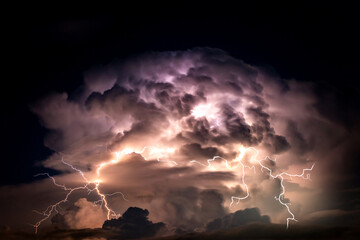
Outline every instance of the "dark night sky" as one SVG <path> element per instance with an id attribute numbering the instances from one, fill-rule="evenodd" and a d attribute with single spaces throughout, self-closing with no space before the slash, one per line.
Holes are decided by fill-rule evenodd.
<path id="1" fill-rule="evenodd" d="M 50 151 L 43 146 L 44 129 L 40 126 L 38 119 L 29 110 L 30 105 L 51 91 L 61 91 L 74 92 L 83 80 L 83 73 L 88 69 L 136 54 L 148 51 L 183 50 L 198 46 L 207 46 L 223 49 L 233 56 L 251 64 L 272 67 L 283 77 L 319 83 L 319 94 L 324 88 L 337 92 L 337 100 L 343 108 L 337 112 L 339 121 L 343 121 L 350 126 L 359 117 L 359 72 L 358 63 L 359 49 L 357 32 L 359 20 L 356 7 L 348 3 L 336 3 L 301 1 L 287 4 L 276 1 L 271 3 L 247 2 L 238 5 L 210 3 L 195 5 L 191 3 L 170 2 L 165 5 L 137 4 L 130 6 L 92 6 L 90 10 L 68 6 L 14 6 L 4 10 L 7 14 L 3 20 L 3 52 L 2 57 L 6 64 L 1 97 L 2 111 L 1 123 L 2 145 L 2 164 L 0 176 L 0 184 L 4 185 L 30 182 L 39 170 L 34 164 L 46 158 Z M 353 166 L 359 167 L 357 163 Z"/>

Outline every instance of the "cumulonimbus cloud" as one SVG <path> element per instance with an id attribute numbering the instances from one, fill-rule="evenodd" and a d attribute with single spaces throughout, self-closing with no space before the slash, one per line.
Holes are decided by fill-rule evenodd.
<path id="1" fill-rule="evenodd" d="M 230 56 L 221 50 L 206 48 L 197 48 L 186 51 L 150 53 L 89 71 L 85 75 L 85 89 L 80 96 L 70 98 L 67 93 L 52 94 L 32 107 L 44 126 L 50 131 L 45 140 L 45 145 L 56 152 L 43 162 L 43 166 L 61 171 L 64 178 L 81 181 L 59 160 L 63 159 L 85 172 L 89 178 L 96 177 L 96 170 L 101 163 L 116 158 L 115 153 L 125 150 L 136 153 L 126 156 L 110 168 L 101 169 L 102 189 L 107 192 L 120 191 L 130 200 L 131 204 L 116 196 L 108 201 L 114 208 L 121 212 L 132 204 L 149 209 L 153 219 L 179 226 L 204 227 L 208 221 L 235 210 L 228 207 L 232 196 L 242 196 L 245 192 L 239 171 L 226 168 L 223 159 L 234 160 L 242 147 L 255 147 L 259 152 L 259 157 L 270 156 L 277 161 L 267 160 L 267 166 L 275 171 L 288 170 L 296 173 L 316 161 L 326 170 L 333 158 L 326 149 L 343 136 L 344 132 L 333 122 L 321 115 L 316 107 L 317 97 L 312 84 L 293 80 L 285 80 L 263 69 L 249 65 Z M 281 222 L 288 213 L 274 198 L 281 192 L 280 181 L 274 181 L 266 174 L 259 174 L 260 168 L 255 174 L 250 171 L 247 180 L 251 197 L 241 202 L 240 207 L 257 207 L 276 222 Z M 313 198 L 320 194 L 319 188 L 327 178 L 326 174 L 314 178 L 315 184 L 300 182 L 292 185 L 293 189 L 287 196 L 292 196 L 294 211 L 301 216 L 314 209 L 324 198 Z M 206 165 L 206 160 L 216 156 L 223 157 L 212 162 L 212 169 L 190 161 L 195 160 Z M 250 161 L 255 153 L 250 151 L 244 157 L 244 161 Z M 323 172 L 317 169 L 316 174 Z"/>

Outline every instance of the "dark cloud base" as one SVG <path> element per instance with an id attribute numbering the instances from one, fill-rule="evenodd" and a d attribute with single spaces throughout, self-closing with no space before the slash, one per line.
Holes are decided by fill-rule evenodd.
<path id="1" fill-rule="evenodd" d="M 123 239 L 133 239 L 147 237 L 152 237 L 157 235 L 161 230 L 165 231 L 166 229 L 165 224 L 161 222 L 157 223 L 153 223 L 148 220 L 149 211 L 148 210 L 135 207 L 130 207 L 122 216 L 117 219 L 113 219 L 105 221 L 102 228 L 119 232 Z"/>
<path id="2" fill-rule="evenodd" d="M 229 229 L 245 225 L 256 222 L 259 223 L 266 223 L 270 224 L 270 220 L 269 216 L 266 215 L 262 216 L 258 208 L 245 208 L 247 209 L 237 211 L 233 213 L 231 213 L 221 218 L 217 218 L 214 220 L 208 223 L 206 228 L 208 232 L 215 230 L 224 229 Z"/>
<path id="3" fill-rule="evenodd" d="M 229 230 L 212 231 L 214 232 L 189 233 L 181 235 L 171 236 L 165 237 L 145 238 L 151 240 L 189 240 L 206 239 L 210 240 L 225 239 L 306 239 L 358 239 L 360 235 L 360 230 L 355 228 L 345 227 L 326 227 L 306 226 L 296 225 L 287 230 L 286 230 L 284 225 L 268 224 L 251 224 Z M 0 232 L 0 239 L 13 240 L 23 239 L 26 240 L 30 239 L 47 240 L 58 240 L 62 239 L 71 240 L 91 239 L 95 240 L 103 238 L 107 240 L 114 239 L 126 239 L 116 231 L 100 229 L 83 229 L 81 230 L 53 230 L 37 235 L 29 233 L 12 231 Z"/>
<path id="4" fill-rule="evenodd" d="M 304 226 L 297 225 L 287 230 L 284 225 L 270 224 L 261 224 L 256 223 L 234 228 L 230 230 L 221 230 L 205 233 L 190 233 L 178 236 L 173 236 L 161 238 L 152 238 L 152 240 L 158 239 L 167 240 L 187 240 L 206 239 L 210 240 L 221 239 L 291 239 L 359 239 L 356 237 L 360 236 L 360 231 L 354 228 L 340 227 L 326 227 Z"/>

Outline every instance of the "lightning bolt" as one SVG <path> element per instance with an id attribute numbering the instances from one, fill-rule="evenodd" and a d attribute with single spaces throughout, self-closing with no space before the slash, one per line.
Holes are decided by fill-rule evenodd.
<path id="1" fill-rule="evenodd" d="M 61 208 L 60 205 L 68 201 L 68 199 L 73 192 L 81 190 L 86 190 L 89 194 L 94 192 L 98 195 L 100 199 L 94 202 L 95 205 L 100 203 L 100 207 L 104 207 L 107 213 L 107 218 L 108 220 L 112 217 L 118 218 L 122 214 L 118 214 L 110 208 L 106 198 L 118 194 L 122 195 L 124 200 L 128 201 L 122 192 L 117 192 L 110 194 L 105 194 L 100 191 L 101 177 L 101 170 L 106 167 L 110 165 L 114 165 L 120 162 L 121 158 L 126 155 L 133 153 L 142 154 L 147 150 L 150 152 L 150 155 L 157 154 L 156 158 L 158 162 L 164 162 L 171 163 L 174 165 L 179 165 L 174 161 L 163 160 L 159 159 L 163 156 L 163 152 L 170 153 L 174 151 L 174 149 L 168 148 L 165 151 L 151 146 L 145 146 L 141 151 L 137 151 L 127 148 L 115 153 L 116 157 L 115 158 L 105 162 L 101 162 L 97 167 L 96 172 L 98 179 L 91 181 L 85 176 L 84 172 L 69 163 L 65 162 L 62 158 L 61 162 L 65 165 L 69 167 L 73 170 L 79 173 L 85 182 L 84 186 L 80 186 L 75 188 L 70 188 L 63 185 L 57 183 L 55 178 L 51 176 L 47 173 L 41 173 L 34 176 L 46 176 L 50 178 L 55 186 L 59 187 L 68 192 L 65 197 L 65 198 L 49 206 L 42 212 L 34 210 L 35 212 L 44 216 L 42 219 L 32 226 L 35 228 L 35 233 L 39 232 L 38 231 L 38 227 L 51 216 L 54 212 L 58 213 L 58 208 Z"/>
<path id="2" fill-rule="evenodd" d="M 88 180 L 83 172 L 72 165 L 66 162 L 62 159 L 62 163 L 68 166 L 75 171 L 79 173 L 85 182 L 85 184 L 81 186 L 73 188 L 69 188 L 64 185 L 57 183 L 56 179 L 47 173 L 42 173 L 35 175 L 35 177 L 40 176 L 46 176 L 51 179 L 54 185 L 61 188 L 65 191 L 67 191 L 65 198 L 49 206 L 42 212 L 34 210 L 34 212 L 44 216 L 42 219 L 33 225 L 32 225 L 35 229 L 36 234 L 40 225 L 45 221 L 50 218 L 50 217 L 54 212 L 58 213 L 58 208 L 61 209 L 60 205 L 68 201 L 69 197 L 76 191 L 82 190 L 86 190 L 89 194 L 94 192 L 101 198 L 93 203 L 96 205 L 100 202 L 100 207 L 104 207 L 107 213 L 107 219 L 109 220 L 111 216 L 116 218 L 122 215 L 116 213 L 115 211 L 110 208 L 107 201 L 107 197 L 109 197 L 118 194 L 122 195 L 124 200 L 129 201 L 125 197 L 123 193 L 117 192 L 110 194 L 105 194 L 100 191 L 100 186 L 101 180 L 97 179 L 92 181 Z M 100 174 L 100 169 L 106 165 L 100 164 L 96 172 Z M 112 162 L 113 160 L 109 161 Z"/>
<path id="3" fill-rule="evenodd" d="M 277 200 L 281 205 L 285 206 L 290 216 L 286 219 L 287 225 L 288 230 L 290 221 L 298 221 L 293 213 L 289 207 L 290 203 L 283 202 L 284 197 L 286 189 L 283 183 L 284 181 L 284 177 L 288 177 L 292 178 L 293 177 L 302 178 L 307 180 L 311 180 L 308 171 L 312 171 L 315 165 L 315 163 L 309 168 L 303 169 L 301 174 L 291 174 L 286 172 L 282 172 L 276 175 L 274 175 L 272 170 L 268 167 L 263 164 L 262 162 L 267 159 L 274 160 L 267 156 L 263 159 L 259 160 L 257 159 L 258 153 L 259 153 L 257 149 L 253 147 L 247 148 L 241 148 L 239 156 L 231 162 L 236 162 L 239 164 L 232 168 L 228 160 L 219 156 L 215 156 L 212 158 L 207 160 L 207 165 L 200 162 L 196 160 L 192 160 L 189 162 L 199 164 L 205 167 L 212 167 L 211 163 L 217 159 L 225 160 L 225 167 L 231 170 L 241 167 L 242 177 L 242 184 L 245 188 L 246 192 L 245 196 L 242 197 L 232 196 L 230 205 L 231 207 L 236 200 L 237 204 L 242 200 L 246 199 L 250 196 L 249 189 L 245 181 L 245 168 L 253 169 L 255 173 L 255 165 L 251 166 L 246 166 L 242 161 L 243 158 L 246 152 L 249 150 L 255 151 L 255 155 L 250 158 L 258 163 L 261 168 L 261 170 L 265 169 L 269 172 L 269 176 L 273 179 L 280 179 L 281 191 L 279 195 L 275 196 L 275 200 Z"/>
<path id="4" fill-rule="evenodd" d="M 101 162 L 96 169 L 97 179 L 90 181 L 81 170 L 66 162 L 62 158 L 61 162 L 80 174 L 85 182 L 85 184 L 81 186 L 73 188 L 69 188 L 64 185 L 57 183 L 55 178 L 46 173 L 41 173 L 34 176 L 46 176 L 52 180 L 53 184 L 67 192 L 65 198 L 47 207 L 44 212 L 36 211 L 35 212 L 44 216 L 42 219 L 32 226 L 35 228 L 35 233 L 38 233 L 38 227 L 51 216 L 54 212 L 58 213 L 58 208 L 61 209 L 60 205 L 68 201 L 68 199 L 73 192 L 81 190 L 85 190 L 89 193 L 95 192 L 98 196 L 100 200 L 94 201 L 95 206 L 100 203 L 100 207 L 104 207 L 107 213 L 107 217 L 108 221 L 112 217 L 118 218 L 116 217 L 122 216 L 109 207 L 107 200 L 107 198 L 116 194 L 121 194 L 124 200 L 128 201 L 122 192 L 117 192 L 110 194 L 101 193 L 100 188 L 101 180 L 100 178 L 102 169 L 110 165 L 113 165 L 119 163 L 122 157 L 132 153 L 143 154 L 146 150 L 150 150 L 150 155 L 154 154 L 158 154 L 157 161 L 171 163 L 174 165 L 179 165 L 175 161 L 163 160 L 160 159 L 163 153 L 173 153 L 174 149 L 167 148 L 165 151 L 151 146 L 146 146 L 140 151 L 135 151 L 131 149 L 125 149 L 115 153 L 116 157 L 115 158 L 105 162 Z M 286 189 L 283 183 L 285 177 L 297 177 L 310 180 L 310 173 L 304 174 L 308 171 L 310 171 L 314 168 L 315 162 L 310 168 L 304 169 L 301 174 L 291 174 L 283 172 L 274 176 L 271 169 L 262 164 L 262 161 L 268 159 L 272 160 L 268 155 L 263 159 L 257 161 L 258 150 L 253 147 L 241 148 L 239 156 L 236 159 L 232 160 L 230 165 L 228 160 L 220 156 L 215 156 L 212 158 L 207 160 L 207 164 L 204 164 L 196 160 L 191 160 L 190 163 L 195 163 L 207 167 L 212 167 L 212 162 L 218 159 L 223 160 L 227 169 L 233 170 L 238 168 L 240 166 L 242 174 L 242 184 L 245 188 L 246 192 L 245 196 L 240 197 L 232 196 L 230 205 L 231 207 L 236 200 L 237 204 L 250 196 L 249 189 L 245 180 L 245 167 L 255 171 L 255 165 L 251 166 L 245 165 L 242 160 L 245 154 L 248 150 L 253 150 L 256 154 L 251 159 L 258 163 L 262 171 L 264 169 L 268 171 L 270 176 L 274 179 L 278 178 L 280 181 L 282 192 L 274 198 L 286 208 L 291 217 L 287 217 L 287 229 L 289 226 L 289 221 L 297 221 L 289 206 L 291 203 L 284 203 L 283 200 Z M 235 163 L 238 164 L 233 167 L 231 163 Z"/>

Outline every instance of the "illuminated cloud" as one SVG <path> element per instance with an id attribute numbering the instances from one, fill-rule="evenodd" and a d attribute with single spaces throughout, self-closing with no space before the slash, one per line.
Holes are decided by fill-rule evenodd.
<path id="1" fill-rule="evenodd" d="M 101 227 L 103 223 L 106 219 L 106 214 L 102 210 L 102 209 L 96 206 L 92 202 L 88 202 L 85 198 L 81 198 L 75 202 L 73 206 L 69 207 L 63 214 L 57 213 L 51 220 L 52 224 L 56 225 L 60 227 L 73 229 L 92 228 L 97 228 Z"/>
<path id="2" fill-rule="evenodd" d="M 337 156 L 328 149 L 346 135 L 344 131 L 317 110 L 318 99 L 312 84 L 283 79 L 260 68 L 249 65 L 218 49 L 196 48 L 189 51 L 149 53 L 124 61 L 86 72 L 84 90 L 80 96 L 72 97 L 65 93 L 55 93 L 34 105 L 32 109 L 39 116 L 43 126 L 50 130 L 44 144 L 56 152 L 43 162 L 43 166 L 61 171 L 59 178 L 63 181 L 82 184 L 81 176 L 62 163 L 61 159 L 81 170 L 90 181 L 101 181 L 101 192 L 108 193 L 121 191 L 130 202 L 124 201 L 122 196 L 110 196 L 108 202 L 116 212 L 124 212 L 128 207 L 133 206 L 149 209 L 151 221 L 164 222 L 174 228 L 180 227 L 198 229 L 204 229 L 208 222 L 242 208 L 259 208 L 262 213 L 270 216 L 274 223 L 285 223 L 289 214 L 285 207 L 273 199 L 282 192 L 281 180 L 269 178 L 269 172 L 258 165 L 252 169 L 246 169 L 246 180 L 251 196 L 230 207 L 231 196 L 244 196 L 246 192 L 240 168 L 226 168 L 225 159 L 236 165 L 234 161 L 245 147 L 257 147 L 259 160 L 270 155 L 263 163 L 276 174 L 284 170 L 301 175 L 302 169 L 311 167 L 315 160 L 320 167 L 312 174 L 313 182 L 288 178 L 283 183 L 291 185 L 290 191 L 285 193 L 284 203 L 291 201 L 293 211 L 301 219 L 322 204 L 327 204 L 321 196 L 328 189 L 323 187 L 330 178 L 325 172 Z M 254 151 L 247 151 L 242 159 L 246 166 L 255 166 Z M 90 217 L 102 209 L 90 211 L 85 200 L 81 200 Z M 93 227 L 99 223 L 82 221 L 81 227 Z M 97 194 L 89 193 L 88 201 L 99 201 Z M 215 156 L 222 157 L 211 162 L 211 166 L 207 168 L 207 160 Z M 81 213 L 77 212 L 70 217 L 75 219 Z M 348 143 L 344 142 L 339 148 L 346 147 Z M 48 199 L 57 199 L 54 194 Z"/>

